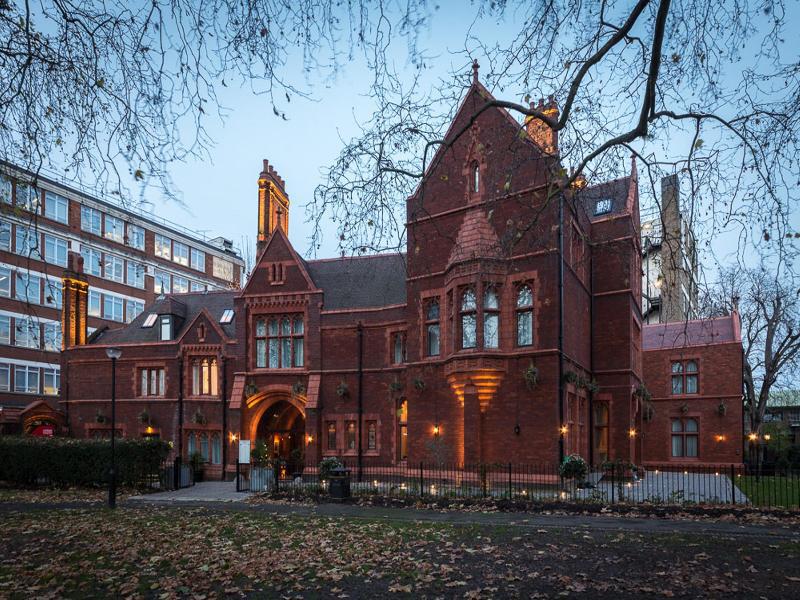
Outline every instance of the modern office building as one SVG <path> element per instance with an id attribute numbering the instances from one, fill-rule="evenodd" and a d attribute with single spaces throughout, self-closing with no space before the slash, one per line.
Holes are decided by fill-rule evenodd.
<path id="1" fill-rule="evenodd" d="M 220 238 L 211 239 L 153 215 L 89 193 L 76 184 L 66 184 L 54 178 L 29 172 L 0 160 L 0 432 L 33 431 L 42 425 L 37 416 L 56 406 L 60 382 L 62 279 L 69 252 L 80 253 L 90 289 L 87 296 L 88 335 L 101 328 L 115 328 L 130 322 L 161 293 L 180 293 L 239 288 L 245 265 L 230 241 Z M 46 426 L 40 432 L 50 432 Z"/>

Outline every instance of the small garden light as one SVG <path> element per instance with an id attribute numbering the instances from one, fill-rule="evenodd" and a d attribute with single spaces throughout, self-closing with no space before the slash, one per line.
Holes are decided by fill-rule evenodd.
<path id="1" fill-rule="evenodd" d="M 764 434 L 764 436 L 763 436 L 765 441 L 769 441 L 771 439 L 771 435 L 769 434 Z"/>

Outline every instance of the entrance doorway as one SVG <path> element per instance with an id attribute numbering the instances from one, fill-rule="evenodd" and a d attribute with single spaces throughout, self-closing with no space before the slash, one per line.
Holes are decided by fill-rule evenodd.
<path id="1" fill-rule="evenodd" d="M 280 400 L 271 405 L 262 415 L 259 421 L 256 432 L 256 443 L 264 442 L 269 450 L 270 456 L 281 461 L 283 466 L 281 471 L 283 476 L 290 476 L 294 473 L 301 473 L 304 463 L 304 452 L 305 418 L 297 407 L 285 400 Z"/>

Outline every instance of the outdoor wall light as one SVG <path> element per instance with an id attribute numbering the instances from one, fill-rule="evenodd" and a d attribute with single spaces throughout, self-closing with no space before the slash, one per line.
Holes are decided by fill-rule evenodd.
<path id="1" fill-rule="evenodd" d="M 567 434 L 568 432 L 568 427 L 565 425 L 564 425 L 560 427 L 559 431 L 562 436 Z"/>
<path id="2" fill-rule="evenodd" d="M 769 441 L 771 439 L 771 435 L 769 434 L 764 434 L 763 438 L 764 438 L 765 441 Z"/>
<path id="3" fill-rule="evenodd" d="M 748 433 L 748 437 L 749 441 L 753 442 L 757 440 L 758 438 L 758 434 L 753 432 L 749 434 Z"/>
<path id="4" fill-rule="evenodd" d="M 636 431 L 634 428 L 631 428 L 628 433 L 629 433 L 629 437 L 632 438 L 636 437 L 637 432 Z"/>
<path id="5" fill-rule="evenodd" d="M 230 432 L 229 435 L 229 439 L 231 443 L 235 443 L 238 439 L 238 435 L 236 433 L 232 432 Z"/>
<path id="6" fill-rule="evenodd" d="M 440 428 L 438 424 L 435 424 L 433 428 L 433 434 L 436 436 L 438 436 L 440 432 Z"/>
<path id="7" fill-rule="evenodd" d="M 311 444 L 313 441 L 313 436 L 309 434 L 306 438 L 307 444 Z"/>
<path id="8" fill-rule="evenodd" d="M 718 443 L 720 442 L 724 442 L 726 438 L 725 437 L 725 436 L 721 434 L 717 434 L 715 437 L 715 438 Z"/>

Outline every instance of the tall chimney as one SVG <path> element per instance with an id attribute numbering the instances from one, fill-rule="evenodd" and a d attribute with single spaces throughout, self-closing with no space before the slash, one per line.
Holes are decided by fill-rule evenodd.
<path id="1" fill-rule="evenodd" d="M 262 250 L 275 228 L 280 227 L 288 236 L 289 212 L 289 200 L 285 190 L 285 182 L 266 158 L 263 162 L 263 168 L 258 180 L 259 191 L 258 214 L 258 236 L 257 241 L 258 253 Z"/>
<path id="2" fill-rule="evenodd" d="M 558 131 L 554 130 L 543 121 L 532 116 L 525 117 L 525 124 L 528 135 L 541 149 L 545 154 L 552 155 L 558 154 Z M 548 99 L 547 104 L 541 97 L 535 106 L 531 101 L 530 108 L 536 110 L 551 119 L 556 120 L 559 118 L 560 112 L 552 94 Z"/>
<path id="3" fill-rule="evenodd" d="M 62 275 L 62 350 L 75 346 L 86 344 L 88 308 L 88 291 L 89 287 L 87 279 L 83 271 L 83 257 L 78 253 L 72 251 L 68 252 L 68 264 Z"/>

